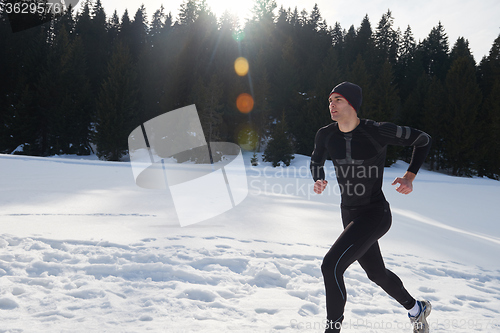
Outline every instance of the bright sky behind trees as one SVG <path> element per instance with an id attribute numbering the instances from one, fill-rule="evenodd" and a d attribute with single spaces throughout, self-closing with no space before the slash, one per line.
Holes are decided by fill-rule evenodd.
<path id="1" fill-rule="evenodd" d="M 282 5 L 285 9 L 297 7 L 299 12 L 305 9 L 309 14 L 317 2 L 323 18 L 329 26 L 333 26 L 338 21 L 346 31 L 352 24 L 358 28 L 364 16 L 368 14 L 372 26 L 376 25 L 384 13 L 390 9 L 394 18 L 394 28 L 400 27 L 403 32 L 409 24 L 416 40 L 422 40 L 427 37 L 433 27 L 441 22 L 449 38 L 450 47 L 460 36 L 468 39 L 470 47 L 477 63 L 486 55 L 487 55 L 494 40 L 500 32 L 500 24 L 498 20 L 498 13 L 500 13 L 500 0 L 425 0 L 417 1 L 381 0 L 277 0 L 278 10 Z M 116 8 L 120 18 L 126 7 L 131 17 L 143 2 L 147 10 L 148 18 L 163 4 L 166 12 L 171 12 L 175 19 L 184 0 L 145 0 L 141 1 L 133 0 L 101 0 L 106 13 L 109 18 Z M 251 15 L 254 0 L 241 1 L 227 0 L 207 0 L 207 4 L 219 18 L 226 9 L 238 15 L 243 24 Z"/>

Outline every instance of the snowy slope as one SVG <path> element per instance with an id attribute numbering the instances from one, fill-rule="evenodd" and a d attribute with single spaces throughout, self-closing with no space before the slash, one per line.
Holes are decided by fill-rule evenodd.
<path id="1" fill-rule="evenodd" d="M 0 155 L 0 332 L 321 332 L 325 313 L 324 290 L 320 267 L 323 256 L 341 231 L 338 192 L 331 177 L 330 190 L 318 196 L 313 193 L 307 157 L 297 155 L 290 167 L 274 169 L 266 162 L 252 168 L 248 162 L 251 156 L 245 155 L 250 194 L 240 205 L 220 216 L 183 228 L 179 226 L 169 191 L 141 189 L 135 185 L 129 164 L 64 158 L 46 158 Z M 416 179 L 414 192 L 408 196 L 399 195 L 389 184 L 404 173 L 406 164 L 399 162 L 385 171 L 384 190 L 393 210 L 393 226 L 380 242 L 387 266 L 398 274 L 413 295 L 431 300 L 434 309 L 429 319 L 434 332 L 500 332 L 500 226 L 498 222 L 500 183 L 486 179 L 457 178 L 422 170 Z M 348 298 L 344 332 L 411 332 L 404 309 L 368 280 L 359 265 L 355 264 L 346 271 Z"/>

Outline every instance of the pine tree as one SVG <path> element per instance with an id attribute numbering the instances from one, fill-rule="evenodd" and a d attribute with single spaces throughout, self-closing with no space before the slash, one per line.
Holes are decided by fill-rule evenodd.
<path id="1" fill-rule="evenodd" d="M 297 68 L 301 65 L 297 59 L 295 50 L 297 46 L 292 38 L 290 36 L 283 46 L 282 51 L 282 58 L 276 76 L 274 93 L 276 105 L 280 105 L 289 111 L 297 108 L 295 104 L 300 85 L 300 77 Z"/>
<path id="2" fill-rule="evenodd" d="M 153 47 L 158 46 L 159 40 L 160 37 L 165 26 L 166 13 L 165 15 L 164 10 L 164 8 L 162 4 L 160 8 L 153 14 L 153 18 L 151 23 L 151 27 L 148 35 L 150 40 L 150 43 Z"/>
<path id="3" fill-rule="evenodd" d="M 399 55 L 396 67 L 395 68 L 395 82 L 399 88 L 401 101 L 405 101 L 410 94 L 414 87 L 415 83 L 423 72 L 422 62 L 418 59 L 417 46 L 410 26 L 409 25 L 403 34 L 399 47 Z"/>
<path id="4" fill-rule="evenodd" d="M 101 2 L 98 0 L 93 6 L 91 0 L 84 3 L 82 12 L 74 18 L 71 10 L 66 11 L 64 15 L 53 22 L 52 36 L 50 39 L 47 65 L 41 68 L 37 85 L 38 104 L 41 109 L 40 115 L 46 115 L 40 123 L 45 124 L 41 141 L 43 154 L 89 154 L 89 131 L 91 115 L 90 110 L 95 110 L 95 100 L 90 97 L 97 92 L 105 68 L 106 56 L 106 17 Z"/>
<path id="5" fill-rule="evenodd" d="M 63 111 L 61 107 L 62 98 L 67 92 L 62 84 L 61 75 L 62 71 L 68 70 L 61 68 L 68 61 L 69 55 L 67 51 L 69 48 L 69 37 L 64 25 L 52 44 L 49 46 L 47 61 L 42 71 L 40 71 L 40 77 L 36 85 L 36 100 L 41 112 L 40 113 L 41 118 L 44 125 L 42 141 L 42 156 L 57 154 L 61 154 L 65 152 L 65 147 L 67 139 L 65 134 L 66 128 Z"/>
<path id="6" fill-rule="evenodd" d="M 60 112 L 59 118 L 63 120 L 64 128 L 61 128 L 63 153 L 69 154 L 88 155 L 90 152 L 90 125 L 92 117 L 92 113 L 95 103 L 91 102 L 91 94 L 90 83 L 86 74 L 86 69 L 87 63 L 81 38 L 77 37 L 69 43 L 66 50 L 61 53 L 59 81 L 60 104 L 57 106 Z"/>
<path id="7" fill-rule="evenodd" d="M 93 86 L 97 88 L 101 85 L 103 79 L 103 73 L 105 73 L 107 60 L 111 51 L 110 44 L 108 43 L 106 15 L 100 0 L 97 0 L 92 9 L 91 30 L 85 33 L 86 37 L 81 39 L 87 52 L 87 57 L 90 61 L 88 66 L 91 73 L 89 77 Z"/>
<path id="8" fill-rule="evenodd" d="M 87 34 L 90 29 L 91 23 L 91 2 L 90 0 L 86 0 L 82 7 L 82 11 L 77 15 L 76 20 L 75 33 L 78 35 L 82 35 Z M 82 36 L 82 38 L 83 38 L 87 36 Z"/>
<path id="9" fill-rule="evenodd" d="M 250 161 L 252 166 L 258 166 L 258 159 L 257 154 L 258 153 L 254 152 Z"/>
<path id="10" fill-rule="evenodd" d="M 273 167 L 278 167 L 282 161 L 286 166 L 290 165 L 292 159 L 294 159 L 293 150 L 293 145 L 291 140 L 287 132 L 287 126 L 285 118 L 285 114 L 283 112 L 281 120 L 275 126 L 271 133 L 271 137 L 266 148 L 264 152 L 263 159 L 264 161 L 272 163 Z"/>
<path id="11" fill-rule="evenodd" d="M 467 57 L 460 57 L 454 61 L 446 78 L 446 97 L 447 102 L 446 109 L 446 114 L 448 121 L 444 122 L 443 127 L 443 132 L 445 133 L 444 144 L 444 151 L 448 165 L 454 175 L 463 176 L 461 175 L 471 176 L 473 173 L 473 163 L 476 159 L 475 144 L 475 133 L 477 130 L 477 118 L 482 99 L 481 92 L 477 83 L 475 69 Z"/>
<path id="12" fill-rule="evenodd" d="M 300 78 L 300 91 L 305 92 L 310 90 L 314 84 L 314 77 L 318 70 L 318 65 L 325 57 L 331 45 L 331 39 L 326 28 L 322 23 L 321 13 L 316 5 L 309 16 L 305 11 L 305 22 L 300 28 L 292 30 L 289 34 L 294 45 L 301 45 L 293 50 L 293 56 L 300 65 L 295 68 Z"/>
<path id="13" fill-rule="evenodd" d="M 73 5 L 69 4 L 67 10 L 62 14 L 63 15 L 54 20 L 54 23 L 56 34 L 59 32 L 62 26 L 65 26 L 68 33 L 73 34 L 75 27 L 76 21 L 75 23 L 74 10 Z"/>
<path id="14" fill-rule="evenodd" d="M 457 40 L 450 53 L 450 61 L 453 62 L 459 58 L 461 57 L 465 57 L 469 59 L 470 59 L 471 63 L 475 66 L 475 61 L 470 51 L 469 44 L 468 40 L 460 36 Z"/>
<path id="15" fill-rule="evenodd" d="M 373 88 L 374 104 L 371 111 L 370 117 L 378 121 L 395 122 L 400 105 L 400 102 L 397 89 L 394 84 L 394 76 L 391 63 L 387 58 L 382 67 L 380 75 L 377 77 Z M 401 147 L 395 146 L 389 146 L 387 152 L 386 161 L 385 165 L 389 166 L 396 162 L 402 149 Z"/>
<path id="16" fill-rule="evenodd" d="M 120 31 L 120 20 L 117 12 L 116 9 L 113 13 L 112 17 L 108 20 L 107 27 L 108 25 L 108 31 L 107 33 L 108 37 L 107 39 L 109 44 L 114 44 L 114 43 L 118 36 Z"/>
<path id="17" fill-rule="evenodd" d="M 8 120 L 9 115 L 8 110 L 9 109 L 8 98 L 16 81 L 16 76 L 13 69 L 17 67 L 17 62 L 13 51 L 14 35 L 11 30 L 7 15 L 3 9 L 5 4 L 2 2 L 0 5 L 0 60 L 0 77 L 2 78 L 0 81 L 0 124 L 4 124 L 0 128 L 0 153 L 8 151 L 10 145 L 9 142 L 10 141 L 9 130 L 6 123 Z"/>
<path id="18" fill-rule="evenodd" d="M 144 52 L 148 46 L 147 42 L 148 40 L 148 34 L 149 30 L 146 11 L 145 6 L 141 4 L 141 7 L 137 10 L 133 21 L 130 26 L 130 45 L 129 45 L 132 56 L 134 63 L 138 59 L 142 52 Z"/>
<path id="19" fill-rule="evenodd" d="M 484 129 L 481 133 L 483 158 L 478 162 L 479 175 L 484 175 L 496 179 L 500 179 L 500 142 L 499 138 L 500 128 L 500 105 L 498 96 L 500 96 L 500 34 L 495 40 L 490 50 L 489 55 L 483 58 L 479 67 L 480 79 L 480 83 L 484 96 L 484 102 L 480 115 L 482 122 L 481 124 Z"/>
<path id="20" fill-rule="evenodd" d="M 423 63 L 425 70 L 430 77 L 435 76 L 442 80 L 444 80 L 450 64 L 448 55 L 449 49 L 448 39 L 443 26 L 440 21 L 438 26 L 434 27 L 427 38 L 422 41 L 420 48 L 423 53 Z"/>
<path id="21" fill-rule="evenodd" d="M 343 68 L 349 69 L 357 58 L 358 55 L 356 45 L 356 31 L 353 24 L 350 27 L 344 35 L 344 40 L 340 55 L 341 57 L 340 62 Z"/>
<path id="22" fill-rule="evenodd" d="M 296 27 L 299 26 L 299 16 L 298 9 L 296 6 L 293 12 L 294 13 L 290 13 L 288 21 L 292 27 Z"/>
<path id="23" fill-rule="evenodd" d="M 484 133 L 484 139 L 482 148 L 484 149 L 483 159 L 479 161 L 479 167 L 480 175 L 484 175 L 496 179 L 500 179 L 500 99 L 497 97 L 500 96 L 500 78 L 498 78 L 491 88 L 491 92 L 487 99 L 485 100 L 484 107 L 487 113 L 483 123 Z"/>
<path id="24" fill-rule="evenodd" d="M 387 61 L 393 66 L 395 66 L 398 54 L 399 36 L 396 30 L 393 29 L 394 19 L 390 10 L 389 10 L 385 13 L 384 13 L 376 29 L 375 34 L 375 47 L 377 50 L 379 61 L 381 64 Z"/>
<path id="25" fill-rule="evenodd" d="M 354 56 L 349 63 L 352 64 L 356 60 L 358 56 L 362 57 L 368 69 L 373 67 L 371 66 L 376 66 L 375 58 L 372 56 L 375 52 L 375 45 L 373 36 L 373 32 L 371 26 L 368 15 L 365 15 L 358 30 L 357 29 L 356 37 L 354 43 Z"/>
<path id="26" fill-rule="evenodd" d="M 358 113 L 359 116 L 365 118 L 370 118 L 375 120 L 375 107 L 376 103 L 374 92 L 372 88 L 373 84 L 371 77 L 368 71 L 364 60 L 360 54 L 352 66 L 352 70 L 346 75 L 347 81 L 353 82 L 361 87 L 363 92 L 363 99 L 361 107 Z"/>
<path id="27" fill-rule="evenodd" d="M 394 83 L 394 73 L 389 59 L 387 59 L 381 69 L 380 75 L 376 77 L 374 86 L 373 87 L 373 94 L 376 101 L 372 107 L 371 116 L 378 121 L 384 121 L 395 122 L 400 105 L 400 102 L 397 89 Z"/>
<path id="28" fill-rule="evenodd" d="M 222 113 L 222 105 L 221 101 L 223 92 L 221 83 L 217 76 L 218 75 L 212 75 L 209 82 L 205 82 L 200 79 L 197 84 L 194 90 L 194 99 L 196 102 L 200 120 L 207 143 L 221 141 L 220 128 L 223 122 Z"/>
<path id="29" fill-rule="evenodd" d="M 5 132 L 4 136 L 6 140 L 3 142 L 5 146 L 2 148 L 5 153 L 10 153 L 15 149 L 22 145 L 22 151 L 16 153 L 22 153 L 28 155 L 42 155 L 38 146 L 38 134 L 39 124 L 36 116 L 36 99 L 29 84 L 19 81 L 17 84 L 16 94 L 15 98 L 9 98 L 10 104 L 6 111 L 4 124 Z"/>
<path id="30" fill-rule="evenodd" d="M 318 129 L 331 123 L 332 121 L 328 109 L 328 96 L 333 87 L 341 81 L 343 77 L 340 70 L 339 57 L 336 50 L 332 47 L 330 47 L 328 54 L 321 62 L 321 67 L 316 76 L 314 76 L 315 85 L 312 90 L 307 93 L 305 103 L 297 115 L 294 115 L 292 120 L 288 121 L 289 126 L 296 139 L 295 151 L 300 154 L 309 155 L 313 149 L 315 135 Z"/>
<path id="31" fill-rule="evenodd" d="M 136 72 L 134 69 L 131 56 L 128 48 L 119 41 L 115 46 L 110 60 L 108 64 L 107 77 L 103 84 L 97 100 L 97 112 L 95 124 L 95 131 L 93 141 L 97 146 L 97 155 L 103 159 L 113 161 L 118 161 L 126 154 L 127 148 L 127 138 L 133 128 L 137 126 L 136 120 L 137 94 Z"/>
<path id="32" fill-rule="evenodd" d="M 121 18 L 121 21 L 119 27 L 119 32 L 117 38 L 117 40 L 121 42 L 125 47 L 130 48 L 133 42 L 132 41 L 133 37 L 132 36 L 132 26 L 131 28 L 132 23 L 127 9 L 126 8 Z"/>
<path id="33" fill-rule="evenodd" d="M 4 117 L 6 127 L 7 145 L 6 149 L 8 153 L 20 145 L 24 145 L 22 153 L 30 155 L 45 155 L 48 144 L 47 110 L 42 108 L 37 98 L 39 94 L 37 89 L 40 78 L 40 70 L 45 68 L 48 61 L 49 49 L 47 38 L 48 28 L 46 24 L 17 33 L 17 34 L 9 48 L 12 56 L 11 61 L 8 63 L 12 68 L 15 79 L 12 83 L 12 88 L 6 97 L 7 107 Z"/>
<path id="34" fill-rule="evenodd" d="M 413 85 L 413 89 L 403 105 L 402 111 L 398 120 L 404 125 L 409 126 L 420 129 L 423 129 L 425 121 L 423 116 L 427 110 L 424 105 L 426 100 L 429 96 L 429 89 L 430 79 L 423 71 L 421 75 Z M 432 112 L 436 111 L 431 105 Z"/>
<path id="35" fill-rule="evenodd" d="M 88 0 L 83 4 L 83 9 L 76 18 L 75 29 L 75 34 L 81 38 L 88 61 L 87 73 L 91 85 L 92 93 L 97 94 L 103 79 L 103 73 L 105 73 L 107 59 L 109 51 L 106 30 L 107 25 L 106 20 L 106 16 L 100 0 L 93 5 L 90 0 Z"/>
<path id="36" fill-rule="evenodd" d="M 319 8 L 317 4 L 315 4 L 307 22 L 308 27 L 314 31 L 321 32 L 326 32 L 327 28 L 327 26 L 325 22 L 322 18 Z"/>
<path id="37" fill-rule="evenodd" d="M 253 19 L 255 21 L 264 21 L 273 22 L 274 18 L 274 11 L 277 7 L 276 1 L 274 0 L 255 0 L 253 8 L 252 7 Z"/>
<path id="38" fill-rule="evenodd" d="M 332 45 L 336 48 L 341 48 L 344 41 L 344 35 L 343 31 L 339 22 L 336 22 L 334 27 L 331 31 L 330 34 L 332 38 Z"/>
<path id="39" fill-rule="evenodd" d="M 496 80 L 500 77 L 500 34 L 494 41 L 492 46 L 489 52 L 488 56 L 484 57 L 481 62 L 479 68 L 480 77 L 481 81 L 480 82 L 481 88 L 485 95 L 485 97 L 489 96 L 494 85 Z"/>
<path id="40" fill-rule="evenodd" d="M 52 148 L 52 138 L 54 131 L 54 119 L 53 114 L 61 100 L 61 96 L 58 90 L 59 72 L 59 60 L 64 49 L 67 48 L 69 42 L 68 35 L 63 26 L 62 40 L 56 33 L 56 25 L 54 21 L 46 25 L 46 41 L 47 52 L 45 61 L 38 70 L 39 76 L 34 85 L 36 92 L 35 98 L 38 111 L 39 126 L 38 130 L 39 136 L 37 141 L 40 155 L 45 156 L 50 155 Z"/>
<path id="41" fill-rule="evenodd" d="M 181 4 L 181 6 L 179 16 L 179 23 L 182 25 L 189 25 L 195 22 L 199 15 L 199 8 L 196 0 L 187 0 Z"/>
<path id="42" fill-rule="evenodd" d="M 268 134 L 270 118 L 272 112 L 271 105 L 272 96 L 271 95 L 271 87 L 268 72 L 265 63 L 265 52 L 261 49 L 252 70 L 253 77 L 255 78 L 254 95 L 255 104 L 254 109 L 250 114 L 251 120 L 257 133 L 258 139 L 256 150 L 260 151 L 262 141 L 263 141 Z"/>
<path id="43" fill-rule="evenodd" d="M 435 76 L 431 81 L 425 74 L 418 80 L 416 91 L 423 91 L 423 94 L 419 94 L 414 104 L 418 106 L 418 109 L 415 115 L 415 120 L 422 119 L 422 127 L 417 127 L 427 132 L 433 139 L 431 150 L 429 153 L 430 170 L 439 170 L 444 166 L 442 161 L 443 155 L 443 125 L 446 121 L 446 105 L 445 90 L 443 85 L 439 79 Z M 417 116 L 422 113 L 423 111 L 423 116 Z"/>

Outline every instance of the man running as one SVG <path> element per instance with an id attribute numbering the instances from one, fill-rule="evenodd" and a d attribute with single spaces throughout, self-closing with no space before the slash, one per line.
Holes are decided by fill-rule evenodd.
<path id="1" fill-rule="evenodd" d="M 431 136 L 414 128 L 398 126 L 392 123 L 375 121 L 358 118 L 358 112 L 362 102 L 362 90 L 359 86 L 349 82 L 344 82 L 334 87 L 329 97 L 329 109 L 333 123 L 320 129 L 316 134 L 314 150 L 312 154 L 310 167 L 314 181 L 314 190 L 318 195 L 323 192 L 328 183 L 323 167 L 327 154 L 332 159 L 341 193 L 341 213 L 344 230 L 325 256 L 321 268 L 325 283 L 327 319 L 326 332 L 340 332 L 347 295 L 343 275 L 346 269 L 356 260 L 366 272 L 369 279 L 378 285 L 408 310 L 410 319 L 413 325 L 413 333 L 428 333 L 428 325 L 426 318 L 432 309 L 429 301 L 417 301 L 408 293 L 399 277 L 385 267 L 379 247 L 378 241 L 390 228 L 392 219 L 389 205 L 382 191 L 382 184 L 387 145 L 414 146 L 413 155 L 407 171 L 403 176 L 395 179 L 392 185 L 400 184 L 395 190 L 405 195 L 413 191 L 412 182 L 428 154 L 431 144 Z"/>

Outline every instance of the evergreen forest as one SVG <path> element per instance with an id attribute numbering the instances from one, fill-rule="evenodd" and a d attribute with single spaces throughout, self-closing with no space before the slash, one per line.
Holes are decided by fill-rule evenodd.
<path id="1" fill-rule="evenodd" d="M 330 123 L 327 98 L 332 88 L 342 81 L 355 82 L 364 89 L 360 117 L 414 127 L 427 132 L 433 137 L 433 145 L 425 167 L 459 176 L 483 176 L 500 179 L 500 35 L 493 41 L 489 54 L 476 63 L 465 36 L 449 42 L 444 26 L 438 21 L 423 40 L 415 40 L 410 25 L 402 29 L 394 26 L 394 18 L 389 8 L 375 23 L 366 15 L 363 20 L 348 27 L 328 26 L 317 5 L 307 9 L 277 7 L 275 0 L 255 0 L 251 18 L 242 23 L 228 12 L 218 18 L 209 10 L 209 0 L 184 0 L 176 18 L 162 8 L 149 9 L 142 5 L 135 12 L 105 13 L 100 0 L 85 0 L 77 11 L 71 8 L 50 21 L 22 31 L 13 32 L 3 2 L 0 7 L 0 152 L 44 156 L 60 154 L 97 155 L 103 160 L 118 161 L 127 156 L 129 133 L 142 123 L 159 115 L 195 103 L 208 142 L 224 141 L 236 143 L 248 151 L 265 152 L 264 156 L 311 154 L 317 129 Z M 391 147 L 388 152 L 388 165 L 399 159 L 407 161 L 411 158 L 411 147 Z M 248 65 L 248 71 L 234 71 L 237 58 Z"/>

